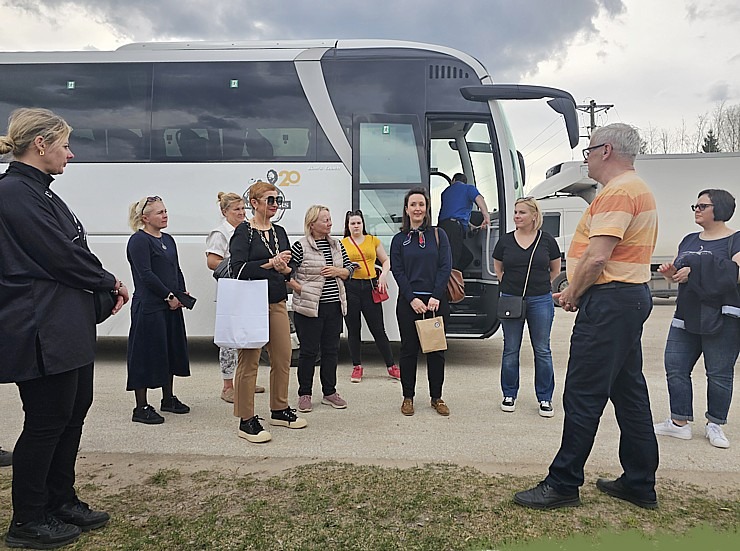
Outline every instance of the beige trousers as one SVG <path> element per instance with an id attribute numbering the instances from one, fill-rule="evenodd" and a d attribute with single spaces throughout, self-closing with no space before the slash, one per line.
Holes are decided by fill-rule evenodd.
<path id="1" fill-rule="evenodd" d="M 289 384 L 291 355 L 290 323 L 285 300 L 278 303 L 269 305 L 269 341 L 266 346 L 270 359 L 270 379 L 269 390 L 271 410 L 282 410 L 288 408 L 288 388 Z M 254 400 L 259 361 L 261 349 L 239 349 L 238 354 L 238 362 L 234 377 L 234 415 L 246 420 L 254 416 Z"/>

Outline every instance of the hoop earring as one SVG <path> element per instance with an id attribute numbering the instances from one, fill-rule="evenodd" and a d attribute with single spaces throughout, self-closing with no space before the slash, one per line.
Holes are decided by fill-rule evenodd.
<path id="1" fill-rule="evenodd" d="M 45 154 L 44 150 L 42 149 L 39 150 L 39 155 L 42 156 L 46 155 Z"/>

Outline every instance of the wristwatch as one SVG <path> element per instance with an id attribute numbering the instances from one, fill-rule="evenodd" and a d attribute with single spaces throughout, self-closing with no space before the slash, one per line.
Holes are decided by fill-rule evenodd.
<path id="1" fill-rule="evenodd" d="M 176 298 L 174 294 L 171 291 L 168 296 L 164 299 L 167 303 L 168 302 Z"/>

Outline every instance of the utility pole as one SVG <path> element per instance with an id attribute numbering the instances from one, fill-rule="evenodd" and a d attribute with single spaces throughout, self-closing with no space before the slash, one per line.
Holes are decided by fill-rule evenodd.
<path id="1" fill-rule="evenodd" d="M 580 137 L 590 138 L 591 133 L 597 128 L 595 118 L 595 113 L 604 112 L 615 106 L 612 104 L 598 104 L 592 99 L 589 104 L 583 105 L 576 105 L 576 109 L 583 112 L 589 113 L 590 117 L 590 125 L 586 127 L 588 131 L 588 135 Z"/>

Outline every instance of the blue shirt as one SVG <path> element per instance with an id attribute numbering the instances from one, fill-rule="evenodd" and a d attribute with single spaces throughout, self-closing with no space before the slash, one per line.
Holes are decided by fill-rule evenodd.
<path id="1" fill-rule="evenodd" d="M 472 209 L 475 200 L 480 194 L 475 185 L 456 181 L 441 193 L 441 206 L 438 221 L 449 219 L 455 219 L 461 222 L 462 226 L 467 230 Z"/>
<path id="2" fill-rule="evenodd" d="M 439 243 L 438 247 L 434 228 L 429 228 L 423 232 L 424 246 L 420 244 L 419 233 L 413 233 L 410 240 L 408 234 L 398 233 L 392 239 L 390 254 L 391 262 L 391 270 L 399 289 L 399 300 L 402 296 L 407 302 L 411 302 L 417 295 L 430 295 L 439 300 L 445 296 L 452 265 L 449 241 L 446 233 L 442 229 L 438 229 Z"/>

